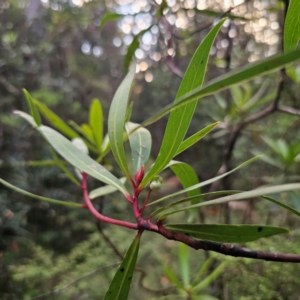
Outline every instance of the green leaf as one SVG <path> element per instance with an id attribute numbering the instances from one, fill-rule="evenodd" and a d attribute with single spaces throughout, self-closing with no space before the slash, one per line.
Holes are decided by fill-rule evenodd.
<path id="1" fill-rule="evenodd" d="M 226 74 L 220 76 L 208 82 L 201 87 L 201 85 L 186 94 L 178 99 L 176 103 L 167 105 L 167 106 L 159 111 L 150 118 L 140 125 L 145 127 L 155 122 L 171 111 L 173 111 L 188 103 L 190 103 L 206 96 L 213 94 L 237 84 L 248 81 L 254 78 L 265 75 L 281 68 L 286 65 L 299 59 L 300 57 L 300 49 L 297 49 L 290 52 L 277 55 L 269 57 L 265 59 L 258 61 L 246 66 L 236 69 Z"/>
<path id="2" fill-rule="evenodd" d="M 100 31 L 104 26 L 108 21 L 120 20 L 119 19 L 123 17 L 124 17 L 124 15 L 116 13 L 109 13 L 105 15 L 104 15 L 101 20 L 99 28 L 100 28 Z"/>
<path id="3" fill-rule="evenodd" d="M 42 124 L 41 118 L 37 108 L 35 104 L 34 100 L 26 89 L 23 89 L 23 92 L 27 100 L 28 104 L 30 108 L 31 115 L 33 118 L 35 122 L 38 126 Z"/>
<path id="4" fill-rule="evenodd" d="M 183 285 L 177 278 L 173 271 L 170 267 L 166 265 L 164 268 L 164 271 L 165 275 L 170 282 L 180 291 L 185 289 Z"/>
<path id="5" fill-rule="evenodd" d="M 174 193 L 166 196 L 148 204 L 147 206 L 150 206 L 161 202 L 174 197 L 181 194 L 186 193 L 193 190 L 197 189 L 212 183 L 221 179 L 238 170 L 242 168 L 260 158 L 260 156 L 257 156 L 243 163 L 237 167 L 230 171 L 221 175 L 217 176 L 213 178 L 200 183 L 184 189 Z M 212 201 L 210 201 L 206 203 L 210 203 Z"/>
<path id="6" fill-rule="evenodd" d="M 249 21 L 250 19 L 239 16 L 233 15 L 229 13 L 225 13 L 222 11 L 209 10 L 207 9 L 202 10 L 196 9 L 194 7 L 194 11 L 199 14 L 206 15 L 212 17 L 220 18 L 220 16 L 224 17 L 225 16 L 232 20 L 236 20 Z M 191 9 L 186 9 L 187 11 Z"/>
<path id="7" fill-rule="evenodd" d="M 208 197 L 219 195 L 240 193 L 242 191 L 236 190 L 228 190 L 226 191 L 222 191 L 207 193 L 197 195 L 186 198 L 184 198 L 178 201 L 171 203 L 164 207 L 161 207 L 151 213 L 149 217 L 151 218 L 160 213 L 171 208 L 172 207 L 188 202 L 193 203 L 200 203 L 203 198 Z"/>
<path id="8" fill-rule="evenodd" d="M 108 124 L 108 131 L 111 149 L 116 161 L 126 176 L 126 177 L 130 178 L 130 176 L 126 160 L 123 142 L 123 137 L 128 101 L 130 94 L 131 88 L 135 73 L 136 67 L 133 63 L 129 72 L 117 90 L 115 94 L 109 111 Z"/>
<path id="9" fill-rule="evenodd" d="M 188 258 L 188 246 L 182 243 L 180 243 L 179 248 L 179 259 L 181 270 L 182 277 L 183 283 L 185 287 L 188 287 L 190 283 L 189 279 L 190 279 L 189 263 Z"/>
<path id="10" fill-rule="evenodd" d="M 166 224 L 165 227 L 170 230 L 177 232 L 183 233 L 189 236 L 199 239 L 209 240 L 218 242 L 231 243 L 240 243 L 252 241 L 256 240 L 263 237 L 266 237 L 282 233 L 288 233 L 289 231 L 285 228 L 269 226 L 259 225 L 233 225 L 211 224 Z"/>
<path id="11" fill-rule="evenodd" d="M 129 69 L 130 64 L 132 61 L 132 59 L 136 50 L 139 46 L 139 40 L 140 34 L 136 35 L 135 35 L 130 45 L 128 46 L 126 56 L 125 54 L 124 63 L 124 67 L 126 73 Z"/>
<path id="12" fill-rule="evenodd" d="M 177 210 L 168 213 L 160 217 L 161 220 L 168 216 L 173 214 L 191 209 L 200 207 L 213 205 L 226 203 L 232 201 L 236 201 L 243 200 L 256 197 L 261 197 L 267 200 L 271 201 L 269 197 L 264 197 L 267 195 L 279 193 L 296 190 L 300 190 L 300 184 L 296 183 L 287 184 L 281 185 L 262 188 L 257 189 L 236 194 L 208 201 L 193 205 Z M 276 201 L 277 200 L 272 199 L 272 203 L 273 202 L 293 212 L 295 211 L 288 206 Z"/>
<path id="13" fill-rule="evenodd" d="M 296 215 L 299 217 L 300 217 L 300 212 L 289 206 L 285 204 L 270 197 L 264 196 L 260 197 L 262 198 L 280 206 Z"/>
<path id="14" fill-rule="evenodd" d="M 194 277 L 192 282 L 191 285 L 193 287 L 194 287 L 199 284 L 200 281 L 201 283 L 201 278 L 207 274 L 211 268 L 212 265 L 215 260 L 216 259 L 212 256 L 210 256 L 210 257 L 206 259 Z"/>
<path id="15" fill-rule="evenodd" d="M 1 183 L 8 188 L 9 188 L 19 193 L 32 198 L 38 199 L 38 200 L 51 203 L 56 204 L 67 206 L 76 207 L 82 207 L 82 204 L 70 202 L 59 200 L 54 199 L 41 196 L 30 193 L 11 184 L 4 180 L 0 178 L 0 183 Z"/>
<path id="16" fill-rule="evenodd" d="M 33 118 L 33 117 L 26 113 L 18 110 L 14 110 L 13 112 L 14 114 L 19 116 L 21 117 L 34 127 L 34 128 L 38 126 L 34 119 Z"/>
<path id="17" fill-rule="evenodd" d="M 83 139 L 88 148 L 93 152 L 97 154 L 99 154 L 99 149 L 94 146 L 95 144 L 94 142 L 91 128 L 87 129 L 89 131 L 90 135 L 89 137 L 87 133 L 81 126 L 74 122 L 74 121 L 71 120 L 67 123 L 71 124 L 69 125 L 74 128 L 80 135 L 77 136 Z M 89 126 L 85 124 L 82 125 L 85 125 L 89 127 Z"/>
<path id="18" fill-rule="evenodd" d="M 197 175 L 194 169 L 188 164 L 172 160 L 169 165 L 171 170 L 172 170 L 179 180 L 184 188 L 187 188 L 194 185 L 199 183 L 199 180 Z M 189 191 L 188 190 L 187 195 L 190 197 L 196 196 L 198 195 L 199 196 L 201 192 L 200 188 Z M 197 210 L 192 210 L 190 211 L 189 222 L 190 222 L 195 218 L 197 214 Z M 191 201 L 191 204 L 195 204 L 200 202 L 201 201 L 201 197 L 197 197 Z"/>
<path id="19" fill-rule="evenodd" d="M 152 141 L 152 140 L 150 132 L 146 129 L 142 127 L 139 127 L 139 124 L 128 122 L 126 125 L 127 134 L 129 135 L 129 140 L 131 149 L 131 153 L 133 164 L 134 174 L 143 166 L 147 163 L 151 151 Z M 135 128 L 139 128 L 136 130 L 131 134 L 130 134 Z"/>
<path id="20" fill-rule="evenodd" d="M 92 199 L 106 195 L 110 194 L 114 192 L 119 191 L 113 186 L 108 185 L 106 186 L 100 187 L 91 191 L 89 194 L 89 198 Z M 124 184 L 125 183 L 127 178 L 125 177 L 123 177 L 119 179 L 122 184 Z"/>
<path id="21" fill-rule="evenodd" d="M 217 122 L 210 125 L 199 131 L 183 141 L 184 142 L 181 142 L 180 146 L 177 151 L 175 155 L 176 156 L 182 152 L 189 148 L 203 138 L 212 130 L 217 126 L 218 126 L 220 122 Z"/>
<path id="22" fill-rule="evenodd" d="M 75 177 L 67 168 L 65 165 L 58 157 L 51 147 L 50 146 L 50 151 L 53 158 L 57 166 L 66 174 L 68 178 L 78 186 L 80 186 L 80 184 L 78 180 Z"/>
<path id="23" fill-rule="evenodd" d="M 288 51 L 294 49 L 298 44 L 300 37 L 300 4 L 299 0 L 290 0 L 285 22 L 284 29 L 284 51 Z"/>
<path id="24" fill-rule="evenodd" d="M 68 137 L 72 139 L 72 138 L 79 137 L 79 135 L 71 128 L 58 116 L 45 105 L 42 103 L 36 100 L 34 100 L 35 103 L 44 117 L 49 121 L 51 125 L 57 129 L 62 133 Z"/>
<path id="25" fill-rule="evenodd" d="M 127 197 L 128 193 L 124 185 L 113 175 L 102 166 L 87 155 L 81 151 L 75 146 L 67 139 L 59 133 L 52 129 L 46 126 L 39 126 L 38 129 L 48 141 L 53 148 L 72 165 L 80 170 L 101 181 L 107 184 L 115 187 L 119 190 Z"/>
<path id="26" fill-rule="evenodd" d="M 128 296 L 133 275 L 138 255 L 139 246 L 140 238 L 140 233 L 135 238 L 133 242 L 125 255 L 125 256 L 114 277 L 104 298 L 104 300 L 126 300 Z"/>
<path id="27" fill-rule="evenodd" d="M 212 273 L 207 276 L 200 282 L 192 288 L 192 292 L 197 292 L 201 291 L 205 289 L 214 281 L 219 277 L 227 265 L 227 262 L 222 262 L 218 267 L 214 269 Z M 209 300 L 209 299 L 210 298 L 206 299 Z"/>
<path id="28" fill-rule="evenodd" d="M 197 175 L 195 171 L 189 164 L 173 160 L 172 160 L 168 166 L 170 167 L 170 168 L 178 178 L 180 181 L 183 187 L 186 188 L 193 186 L 199 183 L 199 180 Z M 187 195 L 190 197 L 201 194 L 200 193 L 200 188 L 199 188 L 188 191 L 187 190 Z"/>
<path id="29" fill-rule="evenodd" d="M 143 187 L 167 165 L 176 154 L 187 131 L 191 121 L 197 103 L 193 102 L 184 106 L 180 109 L 174 110 L 170 115 L 165 132 L 161 147 L 157 158 L 151 169 L 145 177 L 140 186 Z M 222 20 L 212 29 L 199 46 L 194 55 L 183 78 L 174 102 L 176 105 L 181 97 L 197 87 L 202 85 L 211 48 L 216 36 L 225 20 Z"/>
<path id="30" fill-rule="evenodd" d="M 81 127 L 83 134 L 91 143 L 95 144 L 95 140 L 94 139 L 92 127 L 88 124 L 82 124 Z"/>
<path id="31" fill-rule="evenodd" d="M 103 137 L 103 112 L 102 108 L 101 103 L 98 99 L 94 99 L 90 107 L 89 118 L 89 124 L 92 129 L 93 135 L 93 140 L 94 140 L 98 150 L 101 152 Z"/>

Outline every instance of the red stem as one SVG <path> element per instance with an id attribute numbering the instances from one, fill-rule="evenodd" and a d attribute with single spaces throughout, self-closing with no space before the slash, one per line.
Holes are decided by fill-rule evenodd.
<path id="1" fill-rule="evenodd" d="M 87 185 L 86 178 L 87 180 L 87 174 L 83 173 L 82 174 L 82 187 L 84 199 L 88 209 L 95 217 L 101 221 L 112 224 L 116 225 L 121 226 L 132 229 L 138 229 L 138 225 L 133 223 L 128 222 L 110 218 L 102 215 L 95 209 L 88 194 Z"/>
<path id="2" fill-rule="evenodd" d="M 145 209 L 148 202 L 149 201 L 152 190 L 150 189 L 149 189 L 146 199 L 141 209 L 140 210 L 141 215 L 142 214 L 144 210 Z"/>

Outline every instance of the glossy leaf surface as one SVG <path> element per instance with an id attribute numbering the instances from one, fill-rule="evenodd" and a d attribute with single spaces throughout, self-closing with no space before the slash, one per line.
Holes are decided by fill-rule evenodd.
<path id="1" fill-rule="evenodd" d="M 251 64 L 234 70 L 226 74 L 220 76 L 208 82 L 202 86 L 196 88 L 178 99 L 176 103 L 167 105 L 167 106 L 159 111 L 150 118 L 141 124 L 144 127 L 149 125 L 155 122 L 160 119 L 171 111 L 177 109 L 186 104 L 197 100 L 204 97 L 218 92 L 228 88 L 234 85 L 242 83 L 250 80 L 267 74 L 277 70 L 281 68 L 290 63 L 300 59 L 300 49 L 296 49 L 287 53 L 277 55 L 255 62 Z"/>
<path id="2" fill-rule="evenodd" d="M 138 255 L 140 237 L 141 236 L 137 235 L 134 240 L 127 252 L 113 279 L 105 296 L 103 300 L 127 300 L 133 275 Z"/>
<path id="3" fill-rule="evenodd" d="M 285 21 L 284 30 L 284 50 L 287 51 L 294 49 L 298 44 L 300 37 L 300 1 L 298 0 L 290 0 L 288 9 Z"/>
<path id="4" fill-rule="evenodd" d="M 183 141 L 182 142 L 180 145 L 180 146 L 175 155 L 176 156 L 182 152 L 189 148 L 196 143 L 206 136 L 209 132 L 215 128 L 220 122 L 216 122 L 208 126 L 194 134 Z"/>
<path id="5" fill-rule="evenodd" d="M 256 240 L 260 238 L 274 235 L 282 233 L 288 233 L 289 231 L 285 228 L 269 226 L 259 225 L 233 225 L 211 224 L 166 224 L 165 227 L 171 230 L 176 232 L 180 232 L 193 237 L 199 239 L 209 240 L 218 242 L 239 243 L 252 241 Z"/>
<path id="6" fill-rule="evenodd" d="M 144 186 L 168 164 L 175 155 L 188 129 L 197 103 L 193 102 L 186 105 L 177 110 L 174 110 L 170 115 L 165 132 L 161 147 L 157 158 L 151 169 L 147 174 L 141 184 L 141 188 Z M 202 85 L 204 79 L 205 73 L 210 51 L 216 36 L 218 33 L 225 20 L 222 20 L 214 27 L 204 39 L 196 51 L 183 78 L 174 102 L 176 105 L 181 97 L 195 88 Z"/>

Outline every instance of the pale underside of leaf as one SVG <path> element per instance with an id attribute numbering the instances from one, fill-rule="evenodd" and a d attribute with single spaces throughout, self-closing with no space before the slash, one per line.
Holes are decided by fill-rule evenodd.
<path id="1" fill-rule="evenodd" d="M 125 186 L 113 175 L 102 166 L 87 155 L 82 152 L 63 136 L 61 134 L 50 128 L 45 126 L 39 126 L 38 129 L 48 141 L 55 150 L 62 156 L 72 165 L 80 170 L 101 181 L 107 184 L 115 187 L 119 190 L 125 195 L 128 195 Z"/>

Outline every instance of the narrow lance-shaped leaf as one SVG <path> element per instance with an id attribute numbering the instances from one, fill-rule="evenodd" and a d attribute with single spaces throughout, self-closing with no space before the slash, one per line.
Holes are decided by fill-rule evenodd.
<path id="1" fill-rule="evenodd" d="M 108 123 L 108 131 L 111 149 L 116 161 L 126 176 L 126 177 L 130 178 L 130 176 L 126 160 L 123 142 L 123 135 L 125 127 L 126 113 L 127 109 L 128 101 L 130 94 L 131 88 L 135 73 L 135 64 L 132 65 L 129 72 L 115 93 L 109 112 Z"/>
<path id="2" fill-rule="evenodd" d="M 150 218 L 154 217 L 156 215 L 161 213 L 166 210 L 168 210 L 173 207 L 188 202 L 194 204 L 194 202 L 198 203 L 203 199 L 206 197 L 214 196 L 218 195 L 222 195 L 226 194 L 226 195 L 230 194 L 239 193 L 242 191 L 234 190 L 229 190 L 225 191 L 221 191 L 208 193 L 205 193 L 189 197 L 181 199 L 181 200 L 171 203 L 164 207 L 161 207 L 157 209 L 150 214 Z"/>
<path id="3" fill-rule="evenodd" d="M 260 156 L 257 156 L 243 163 L 237 167 L 230 171 L 221 175 L 217 176 L 213 178 L 200 183 L 184 189 L 164 197 L 157 200 L 146 205 L 149 206 L 162 202 L 166 200 L 174 197 L 181 194 L 186 193 L 195 189 L 197 189 L 212 183 L 221 179 L 249 164 L 260 158 Z M 206 203 L 210 203 L 212 201 L 210 201 Z"/>
<path id="4" fill-rule="evenodd" d="M 202 199 L 206 197 L 210 197 L 218 195 L 230 194 L 235 194 L 242 193 L 242 191 L 234 190 L 228 190 L 226 191 L 222 191 L 207 193 L 201 194 L 197 196 L 188 197 L 172 203 L 164 207 L 162 207 L 156 210 L 150 214 L 151 218 L 158 214 L 162 213 L 164 211 L 168 210 L 173 207 L 179 205 L 199 199 L 199 198 Z M 300 212 L 293 208 L 281 202 L 270 197 L 264 196 L 259 197 L 265 200 L 267 200 L 291 212 L 299 217 L 300 217 Z"/>
<path id="5" fill-rule="evenodd" d="M 180 181 L 183 187 L 187 188 L 194 185 L 199 183 L 199 180 L 197 175 L 194 169 L 188 164 L 180 162 L 174 161 L 172 160 L 170 164 L 170 168 L 174 173 Z M 201 194 L 200 188 L 195 189 L 190 191 L 187 191 L 187 195 L 190 197 L 196 196 Z M 189 222 L 190 222 L 196 217 L 197 213 L 197 209 L 190 211 Z M 191 204 L 195 204 L 200 202 L 201 201 L 201 197 L 194 197 L 196 198 L 191 201 Z"/>
<path id="6" fill-rule="evenodd" d="M 54 149 L 72 165 L 80 170 L 101 181 L 107 184 L 115 187 L 127 196 L 128 194 L 123 184 L 113 175 L 102 166 L 87 155 L 81 151 L 75 146 L 67 139 L 59 133 L 52 129 L 46 126 L 41 126 L 37 128 L 43 135 Z"/>
<path id="7" fill-rule="evenodd" d="M 127 300 L 133 275 L 138 255 L 139 246 L 140 240 L 140 233 L 135 238 L 133 242 L 125 255 L 125 256 L 114 277 L 104 298 L 104 300 Z"/>
<path id="8" fill-rule="evenodd" d="M 99 154 L 99 152 L 98 148 L 95 147 L 94 142 L 92 135 L 88 136 L 86 131 L 84 130 L 82 126 L 87 124 L 82 124 L 81 126 L 77 124 L 77 123 L 72 120 L 71 120 L 67 123 L 71 124 L 69 125 L 74 128 L 76 132 L 77 132 L 81 135 L 77 135 L 78 137 L 83 138 L 85 143 L 91 151 L 97 154 Z M 91 131 L 92 130 L 89 130 L 89 134 Z"/>
<path id="9" fill-rule="evenodd" d="M 100 153 L 101 152 L 103 137 L 103 113 L 101 103 L 98 99 L 94 99 L 90 107 L 89 118 L 89 124 L 92 129 L 93 134 L 93 138 L 97 147 Z"/>
<path id="10" fill-rule="evenodd" d="M 281 68 L 286 65 L 299 59 L 300 59 L 300 49 L 296 49 L 287 53 L 280 54 L 264 59 L 234 70 L 228 73 L 218 77 L 208 82 L 201 87 L 201 85 L 178 99 L 176 103 L 167 105 L 167 106 L 159 111 L 150 118 L 140 125 L 145 127 L 155 122 L 160 119 L 171 111 L 175 110 L 188 103 L 192 102 L 209 95 L 214 94 L 218 92 L 240 83 L 245 82 L 257 77 L 265 75 Z"/>
<path id="11" fill-rule="evenodd" d="M 168 164 L 175 155 L 188 129 L 197 103 L 196 102 L 186 105 L 178 110 L 174 110 L 171 114 L 168 121 L 161 147 L 157 158 L 151 169 L 147 174 L 141 184 L 141 187 L 143 187 Z M 211 48 L 215 38 L 225 20 L 222 20 L 212 29 L 202 42 L 196 51 L 184 76 L 176 96 L 175 103 L 176 104 L 182 96 L 197 87 L 202 85 Z"/>
<path id="12" fill-rule="evenodd" d="M 81 125 L 81 128 L 84 135 L 88 140 L 94 144 L 96 144 L 94 138 L 92 127 L 88 124 L 85 123 Z"/>
<path id="13" fill-rule="evenodd" d="M 193 205 L 180 209 L 170 212 L 160 217 L 160 219 L 163 219 L 170 215 L 180 212 L 195 208 L 196 208 L 213 205 L 226 203 L 232 201 L 236 201 L 257 197 L 262 197 L 270 201 L 268 198 L 263 196 L 279 193 L 296 190 L 300 190 L 300 184 L 298 183 L 290 183 L 292 184 L 287 184 L 269 187 L 256 189 L 256 190 L 249 191 L 236 194 L 208 201 Z M 288 206 L 284 206 L 287 210 Z M 272 202 L 276 203 L 274 199 L 273 200 Z M 280 204 L 277 203 L 279 206 Z M 289 209 L 291 212 L 292 210 Z"/>
<path id="14" fill-rule="evenodd" d="M 14 114 L 19 116 L 21 117 L 30 124 L 34 127 L 37 127 L 38 126 L 34 119 L 33 118 L 33 117 L 26 113 L 22 111 L 14 110 L 13 112 Z"/>
<path id="15" fill-rule="evenodd" d="M 44 117 L 49 121 L 51 125 L 67 136 L 67 137 L 72 138 L 78 137 L 79 135 L 71 128 L 57 115 L 47 107 L 47 106 L 40 102 L 36 100 L 34 100 L 35 103 Z"/>
<path id="16" fill-rule="evenodd" d="M 146 164 L 148 160 L 150 153 L 152 144 L 152 140 L 150 132 L 146 129 L 142 127 L 140 127 L 139 126 L 139 124 L 128 122 L 126 125 L 126 129 L 129 136 L 129 140 L 131 149 L 131 154 L 133 163 L 134 175 L 141 167 L 141 166 Z M 130 133 L 137 127 L 139 127 L 139 128 L 131 134 Z"/>
<path id="17" fill-rule="evenodd" d="M 203 138 L 221 122 L 217 122 L 208 126 L 194 134 L 183 141 L 182 142 L 175 155 L 176 156 L 182 152 L 189 148 Z"/>
<path id="18" fill-rule="evenodd" d="M 197 175 L 195 171 L 189 164 L 173 160 L 172 160 L 168 166 L 170 167 L 170 168 L 178 178 L 184 188 L 188 188 L 195 185 L 199 183 L 199 180 Z M 200 193 L 200 188 L 197 188 L 186 192 L 188 193 L 186 194 L 190 197 L 201 194 Z"/>
<path id="19" fill-rule="evenodd" d="M 56 204 L 73 207 L 82 207 L 82 204 L 70 202 L 59 200 L 54 199 L 41 196 L 33 194 L 17 187 L 0 178 L 0 183 L 9 188 L 19 193 L 29 197 L 34 198 L 38 200 L 54 204 Z"/>
<path id="20" fill-rule="evenodd" d="M 109 13 L 105 15 L 104 15 L 101 20 L 99 28 L 102 29 L 107 22 L 110 21 L 118 20 L 123 17 L 124 17 L 124 15 L 115 13 Z"/>
<path id="21" fill-rule="evenodd" d="M 171 266 L 166 265 L 164 268 L 164 271 L 165 275 L 170 282 L 179 290 L 183 290 L 184 291 L 185 289 L 183 285 L 179 279 L 176 276 L 173 271 L 170 267 Z"/>
<path id="22" fill-rule="evenodd" d="M 224 261 L 207 276 L 201 281 L 196 284 L 191 290 L 192 290 L 192 293 L 201 291 L 207 288 L 211 283 L 215 281 L 217 277 L 221 275 L 221 274 L 225 268 L 227 266 L 228 262 Z M 207 298 L 209 299 L 202 299 L 205 300 L 218 300 L 213 298 L 214 299 Z"/>
<path id="23" fill-rule="evenodd" d="M 190 279 L 189 263 L 188 256 L 188 246 L 182 243 L 180 243 L 179 248 L 179 260 L 181 269 L 182 279 L 185 287 L 188 287 L 190 283 L 189 279 Z"/>
<path id="24" fill-rule="evenodd" d="M 253 241 L 261 238 L 283 233 L 288 233 L 289 231 L 285 228 L 269 226 L 259 225 L 233 225 L 211 224 L 166 224 L 165 227 L 173 231 L 183 233 L 190 236 L 200 239 L 208 240 L 225 243 L 240 243 Z"/>
<path id="25" fill-rule="evenodd" d="M 202 277 L 206 277 L 207 274 L 211 268 L 212 264 L 214 263 L 215 259 L 213 256 L 209 256 L 200 267 L 198 271 L 194 277 L 192 283 L 191 281 L 191 286 L 192 288 L 199 284 L 201 281 Z"/>
<path id="26" fill-rule="evenodd" d="M 42 124 L 41 118 L 37 108 L 35 104 L 34 100 L 26 89 L 23 89 L 23 92 L 27 100 L 28 104 L 30 108 L 31 115 L 33 118 L 35 122 L 38 126 Z"/>
<path id="27" fill-rule="evenodd" d="M 284 29 L 284 50 L 287 51 L 294 49 L 297 45 L 299 41 L 300 37 L 300 1 L 298 0 L 290 0 L 285 22 Z"/>

